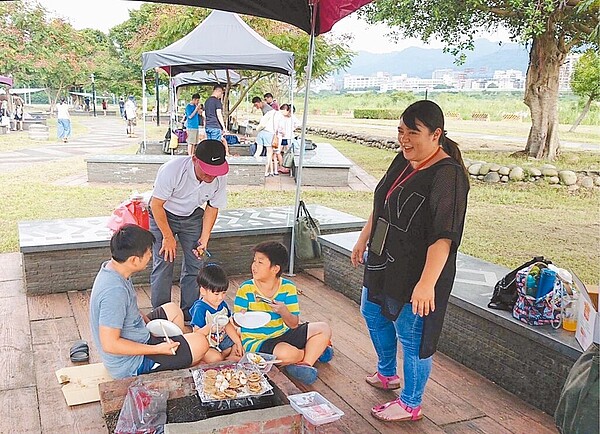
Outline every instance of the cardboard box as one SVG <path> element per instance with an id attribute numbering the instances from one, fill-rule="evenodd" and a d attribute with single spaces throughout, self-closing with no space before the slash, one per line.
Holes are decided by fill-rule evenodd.
<path id="1" fill-rule="evenodd" d="M 574 282 L 580 291 L 578 306 L 578 317 L 576 333 L 576 339 L 585 352 L 593 342 L 600 343 L 600 316 L 598 306 L 598 287 L 588 290 L 578 277 L 573 274 Z"/>

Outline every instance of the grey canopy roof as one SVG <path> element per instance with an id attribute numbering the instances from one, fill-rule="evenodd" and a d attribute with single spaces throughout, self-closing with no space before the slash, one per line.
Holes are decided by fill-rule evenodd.
<path id="1" fill-rule="evenodd" d="M 173 79 L 174 88 L 191 85 L 204 85 L 227 84 L 227 74 L 225 70 L 219 70 L 215 71 L 200 71 L 183 73 L 176 75 Z M 234 71 L 230 70 L 229 73 L 229 77 L 232 85 L 238 85 L 242 79 L 240 75 Z"/>
<path id="2" fill-rule="evenodd" d="M 246 24 L 237 14 L 215 10 L 197 27 L 186 36 L 163 49 L 142 53 L 142 67 L 144 71 L 156 67 L 160 67 L 174 76 L 181 73 L 205 70 L 231 69 L 268 71 L 291 75 L 294 70 L 294 57 L 293 53 L 281 50 L 263 38 Z"/>

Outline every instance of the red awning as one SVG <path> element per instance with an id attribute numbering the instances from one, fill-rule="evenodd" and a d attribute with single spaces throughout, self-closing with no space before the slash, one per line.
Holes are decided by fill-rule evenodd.
<path id="1" fill-rule="evenodd" d="M 309 4 L 312 0 L 183 0 L 148 0 L 155 3 L 177 4 L 215 9 L 267 18 L 291 24 L 310 34 L 311 28 L 311 18 Z M 372 0 L 317 0 L 318 13 L 315 34 L 319 35 L 330 31 L 334 24 Z"/>
<path id="2" fill-rule="evenodd" d="M 4 76 L 0 76 L 0 84 L 3 84 L 8 86 L 11 87 L 13 86 L 13 79 L 10 77 Z"/>

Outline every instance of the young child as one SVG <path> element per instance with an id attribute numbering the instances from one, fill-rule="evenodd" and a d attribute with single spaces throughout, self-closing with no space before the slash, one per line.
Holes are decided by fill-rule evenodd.
<path id="1" fill-rule="evenodd" d="M 229 284 L 228 279 L 223 269 L 215 264 L 207 264 L 200 270 L 197 280 L 200 290 L 200 299 L 195 302 L 190 309 L 191 322 L 194 332 L 202 333 L 207 337 L 210 348 L 201 361 L 211 363 L 226 360 L 239 361 L 243 354 L 242 344 L 239 335 L 230 320 L 231 312 L 226 302 L 224 301 Z"/>
<path id="2" fill-rule="evenodd" d="M 316 361 L 329 362 L 333 356 L 333 349 L 330 344 L 331 332 L 329 325 L 323 322 L 300 323 L 298 299 L 296 287 L 292 281 L 281 277 L 283 269 L 288 265 L 288 250 L 280 243 L 274 242 L 266 242 L 253 247 L 254 259 L 251 267 L 253 279 L 245 282 L 238 289 L 234 306 L 234 312 L 261 311 L 268 312 L 272 319 L 261 328 L 252 329 L 241 326 L 242 341 L 245 351 L 260 352 L 274 355 L 283 362 L 284 368 L 290 376 L 306 384 L 313 384 L 317 378 L 317 370 L 313 366 Z"/>

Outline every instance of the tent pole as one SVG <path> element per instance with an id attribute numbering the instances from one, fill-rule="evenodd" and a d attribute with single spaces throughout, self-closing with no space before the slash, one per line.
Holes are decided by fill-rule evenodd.
<path id="1" fill-rule="evenodd" d="M 145 101 L 146 93 L 145 74 L 145 70 L 143 70 L 142 73 L 142 106 L 143 128 L 143 140 L 141 150 L 142 150 L 141 154 L 145 154 L 146 150 L 146 106 Z"/>
<path id="2" fill-rule="evenodd" d="M 305 150 L 305 141 L 308 112 L 308 100 L 310 88 L 310 84 L 312 73 L 315 44 L 315 30 L 316 22 L 317 4 L 315 1 L 311 6 L 312 10 L 311 29 L 307 70 L 302 124 L 301 129 L 301 135 L 299 159 L 296 176 L 296 190 L 293 215 L 292 216 L 292 228 L 289 265 L 289 275 L 293 277 L 294 273 L 295 248 L 294 247 L 296 235 L 295 228 L 296 217 L 298 213 L 300 199 L 302 180 L 301 176 L 302 174 L 303 161 Z"/>

